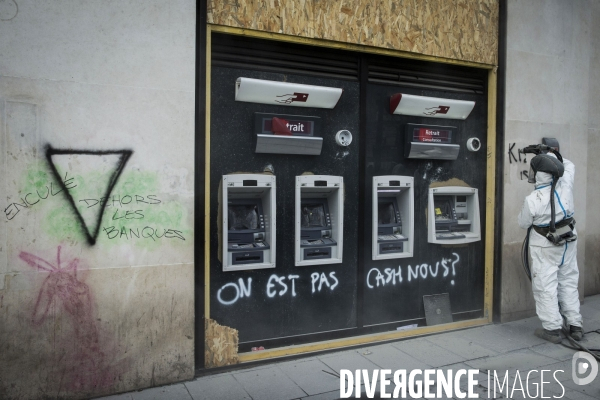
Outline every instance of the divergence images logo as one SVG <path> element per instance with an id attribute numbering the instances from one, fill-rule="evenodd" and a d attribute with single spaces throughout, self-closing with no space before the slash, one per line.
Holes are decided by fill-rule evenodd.
<path id="1" fill-rule="evenodd" d="M 426 110 L 430 110 L 432 111 L 425 112 L 422 114 L 427 115 L 446 114 L 448 113 L 450 106 L 441 106 L 441 105 L 437 107 L 426 108 Z"/>
<path id="2" fill-rule="evenodd" d="M 310 94 L 304 93 L 300 93 L 294 92 L 293 94 L 289 94 L 278 96 L 275 97 L 282 98 L 281 100 L 275 100 L 276 102 L 284 104 L 290 104 L 293 102 L 306 102 L 309 95 Z"/>
<path id="3" fill-rule="evenodd" d="M 586 385 L 592 382 L 596 377 L 598 373 L 598 364 L 593 356 L 585 352 L 580 351 L 574 354 L 572 360 L 572 378 L 575 384 L 580 385 Z"/>

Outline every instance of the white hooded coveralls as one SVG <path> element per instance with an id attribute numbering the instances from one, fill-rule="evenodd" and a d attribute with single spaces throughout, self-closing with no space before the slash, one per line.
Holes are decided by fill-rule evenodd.
<path id="1" fill-rule="evenodd" d="M 557 246 L 532 229 L 530 233 L 529 249 L 532 260 L 531 271 L 533 295 L 536 303 L 536 311 L 545 330 L 553 330 L 560 329 L 563 321 L 561 315 L 565 316 L 569 325 L 582 327 L 578 289 L 578 280 L 579 274 L 576 257 L 577 253 L 576 245 L 577 241 L 569 242 Z M 552 179 L 552 175 L 544 172 L 537 172 L 535 190 L 525 198 L 523 207 L 518 217 L 520 227 L 526 229 L 533 225 L 540 227 L 548 227 L 551 219 L 551 207 L 550 202 Z M 574 215 L 573 189 L 575 168 L 573 163 L 563 158 L 564 174 L 557 182 L 554 195 L 555 205 L 555 224 Z"/>

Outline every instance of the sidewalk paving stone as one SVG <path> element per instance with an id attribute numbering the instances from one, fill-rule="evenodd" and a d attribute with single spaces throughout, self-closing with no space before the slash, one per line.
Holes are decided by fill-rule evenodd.
<path id="1" fill-rule="evenodd" d="M 185 383 L 188 390 L 194 400 L 209 400 L 230 399 L 251 400 L 250 395 L 246 392 L 241 384 L 229 373 L 206 377 Z"/>
<path id="2" fill-rule="evenodd" d="M 583 327 L 585 332 L 594 331 L 600 329 L 600 310 L 592 307 L 584 307 L 582 306 L 580 310 L 583 318 Z"/>
<path id="3" fill-rule="evenodd" d="M 340 382 L 339 378 L 333 375 L 335 374 L 340 375 L 320 360 L 316 359 L 305 361 L 300 361 L 280 363 L 276 365 L 293 381 L 305 392 L 309 395 L 315 395 L 331 391 L 337 389 L 339 390 Z"/>
<path id="4" fill-rule="evenodd" d="M 590 332 L 585 334 L 583 340 L 581 341 L 582 345 L 589 349 L 600 349 L 600 335 L 599 333 L 594 331 L 595 332 Z"/>
<path id="5" fill-rule="evenodd" d="M 399 350 L 390 344 L 375 346 L 363 349 L 365 350 L 362 355 L 380 368 L 385 369 L 390 369 L 393 371 L 400 369 L 405 369 L 408 371 L 415 369 L 424 369 L 431 368 L 431 366 L 422 361 L 411 356 Z"/>
<path id="6" fill-rule="evenodd" d="M 392 343 L 392 346 L 414 358 L 418 359 L 435 368 L 444 365 L 452 364 L 460 362 L 464 360 L 464 358 L 423 338 L 422 338 Z"/>
<path id="7" fill-rule="evenodd" d="M 192 397 L 183 383 L 153 388 L 137 392 L 131 392 L 133 400 L 161 400 L 165 399 L 176 400 L 192 400 Z"/>
<path id="8" fill-rule="evenodd" d="M 340 392 L 338 387 L 338 390 L 328 392 L 319 394 L 317 395 L 307 397 L 303 397 L 302 400 L 336 400 L 340 398 Z"/>
<path id="9" fill-rule="evenodd" d="M 556 360 L 561 361 L 571 360 L 575 351 L 563 346 L 547 342 L 545 344 L 537 345 L 530 348 L 533 351 L 539 354 L 556 359 Z"/>
<path id="10" fill-rule="evenodd" d="M 528 347 L 528 342 L 519 340 L 521 335 L 510 335 L 500 330 L 490 329 L 486 326 L 480 328 L 469 330 L 465 333 L 464 338 L 468 339 L 481 346 L 495 351 L 500 354 L 511 351 Z"/>
<path id="11" fill-rule="evenodd" d="M 377 365 L 364 357 L 358 352 L 365 352 L 366 348 L 362 349 L 345 351 L 339 353 L 329 354 L 317 357 L 334 371 L 339 374 L 341 369 L 347 369 L 353 371 L 357 369 L 366 369 L 371 371 L 374 369 L 380 369 Z"/>
<path id="12" fill-rule="evenodd" d="M 308 395 L 276 366 L 272 365 L 270 368 L 234 373 L 235 379 L 241 383 L 244 389 L 250 396 L 254 400 L 288 400 L 301 398 Z"/>
<path id="13" fill-rule="evenodd" d="M 446 348 L 453 353 L 458 355 L 467 360 L 472 359 L 491 356 L 497 354 L 497 352 L 485 347 L 479 345 L 473 340 L 464 337 L 464 334 L 460 335 L 456 334 L 450 335 L 445 333 L 444 335 L 427 337 L 426 340 L 440 347 Z"/>
<path id="14" fill-rule="evenodd" d="M 509 374 L 516 370 L 527 371 L 556 363 L 555 359 L 536 353 L 528 349 L 521 349 L 512 352 L 483 359 L 470 360 L 464 362 L 474 368 L 486 371 L 496 371 L 504 373 L 504 371 L 509 371 Z"/>
<path id="15" fill-rule="evenodd" d="M 600 310 L 600 296 L 591 296 L 585 298 L 583 303 L 581 307 L 592 307 L 597 309 Z"/>
<path id="16" fill-rule="evenodd" d="M 503 336 L 511 336 L 515 338 L 523 344 L 523 348 L 531 347 L 548 343 L 548 342 L 535 336 L 534 333 L 535 329 L 540 328 L 541 324 L 537 320 L 535 324 L 530 322 L 524 323 L 515 323 L 499 325 L 495 325 L 487 327 L 490 331 L 492 331 Z"/>
<path id="17" fill-rule="evenodd" d="M 95 400 L 132 400 L 132 397 L 131 393 L 125 393 L 123 394 L 113 395 L 105 397 L 98 398 Z"/>

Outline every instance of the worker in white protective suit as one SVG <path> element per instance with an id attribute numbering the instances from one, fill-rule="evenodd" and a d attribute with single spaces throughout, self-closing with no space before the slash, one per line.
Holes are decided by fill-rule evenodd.
<path id="1" fill-rule="evenodd" d="M 525 229 L 532 227 L 529 240 L 529 251 L 532 259 L 531 274 L 533 295 L 536 303 L 536 312 L 542 323 L 543 329 L 536 329 L 535 335 L 554 343 L 561 342 L 560 330 L 565 316 L 571 335 L 576 341 L 583 339 L 583 332 L 578 289 L 578 280 L 579 274 L 576 256 L 577 256 L 576 240 L 556 245 L 543 235 L 548 233 L 551 217 L 551 191 L 553 175 L 538 170 L 535 174 L 535 190 L 525 198 L 523 207 L 518 217 L 519 226 Z M 564 172 L 555 185 L 555 221 L 556 227 L 568 225 L 577 239 L 573 221 L 574 209 L 573 190 L 575 169 L 574 164 L 567 159 L 563 159 Z M 551 153 L 534 157 L 556 157 Z M 533 159 L 532 166 L 535 172 Z"/>

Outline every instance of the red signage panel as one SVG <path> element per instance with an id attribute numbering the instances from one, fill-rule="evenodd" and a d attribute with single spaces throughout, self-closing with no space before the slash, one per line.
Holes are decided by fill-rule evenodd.
<path id="1" fill-rule="evenodd" d="M 426 127 L 422 126 L 420 127 L 414 127 L 413 129 L 412 142 L 419 142 L 442 143 L 448 144 L 452 143 L 452 130 L 441 127 Z"/>

